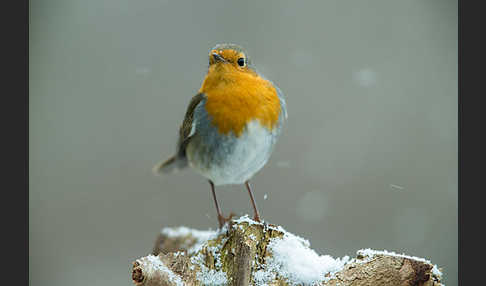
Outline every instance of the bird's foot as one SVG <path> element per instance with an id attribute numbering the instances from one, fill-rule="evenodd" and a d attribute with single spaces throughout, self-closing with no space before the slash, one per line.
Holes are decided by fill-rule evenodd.
<path id="1" fill-rule="evenodd" d="M 257 214 L 255 214 L 253 218 L 253 220 L 257 222 L 261 222 L 260 216 Z"/>
<path id="2" fill-rule="evenodd" d="M 231 220 L 233 216 L 234 216 L 236 215 L 232 212 L 231 212 L 228 217 L 224 217 L 223 215 L 218 215 L 219 228 L 222 228 L 224 225 L 225 224 Z"/>

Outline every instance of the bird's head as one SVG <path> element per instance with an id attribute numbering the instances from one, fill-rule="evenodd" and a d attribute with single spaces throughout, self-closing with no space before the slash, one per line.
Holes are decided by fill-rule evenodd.
<path id="1" fill-rule="evenodd" d="M 219 44 L 210 50 L 209 57 L 209 67 L 211 68 L 222 67 L 220 68 L 230 69 L 243 72 L 253 72 L 253 67 L 246 51 L 241 47 L 237 45 L 233 44 Z"/>

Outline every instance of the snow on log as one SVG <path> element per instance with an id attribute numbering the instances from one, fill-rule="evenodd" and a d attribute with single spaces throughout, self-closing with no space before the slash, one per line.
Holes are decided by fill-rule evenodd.
<path id="1" fill-rule="evenodd" d="M 132 279 L 136 286 L 225 285 L 253 285 L 257 286 L 272 285 L 348 285 L 359 286 L 363 285 L 440 286 L 442 274 L 438 267 L 425 259 L 392 252 L 367 249 L 358 250 L 356 258 L 334 258 L 328 255 L 320 255 L 311 249 L 308 241 L 285 230 L 281 227 L 270 224 L 255 222 L 246 216 L 232 220 L 219 231 L 206 231 L 194 230 L 186 227 L 164 228 L 156 240 L 152 253 L 133 262 Z"/>

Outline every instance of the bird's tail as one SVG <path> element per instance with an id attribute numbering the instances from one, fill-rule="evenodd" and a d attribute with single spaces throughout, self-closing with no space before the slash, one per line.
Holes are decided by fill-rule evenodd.
<path id="1" fill-rule="evenodd" d="M 162 161 L 155 165 L 152 169 L 153 173 L 156 175 L 173 173 L 178 171 L 186 167 L 187 167 L 187 159 L 183 158 L 178 158 L 177 156 L 173 156 L 166 161 Z"/>

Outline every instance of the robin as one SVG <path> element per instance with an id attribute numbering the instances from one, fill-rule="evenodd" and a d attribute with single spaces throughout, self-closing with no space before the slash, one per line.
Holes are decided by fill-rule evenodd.
<path id="1" fill-rule="evenodd" d="M 244 49 L 234 44 L 219 44 L 210 50 L 208 71 L 198 92 L 191 100 L 179 131 L 179 136 L 175 155 L 170 158 L 155 165 L 153 169 L 155 174 L 170 173 L 190 166 L 209 181 L 217 213 L 220 228 L 232 217 L 223 217 L 215 193 L 215 186 L 227 185 L 244 184 L 249 194 L 254 213 L 254 220 L 260 221 L 260 217 L 249 182 L 252 177 L 265 165 L 271 154 L 281 130 L 282 125 L 287 116 L 286 104 L 281 91 L 276 85 L 258 73 Z"/>

